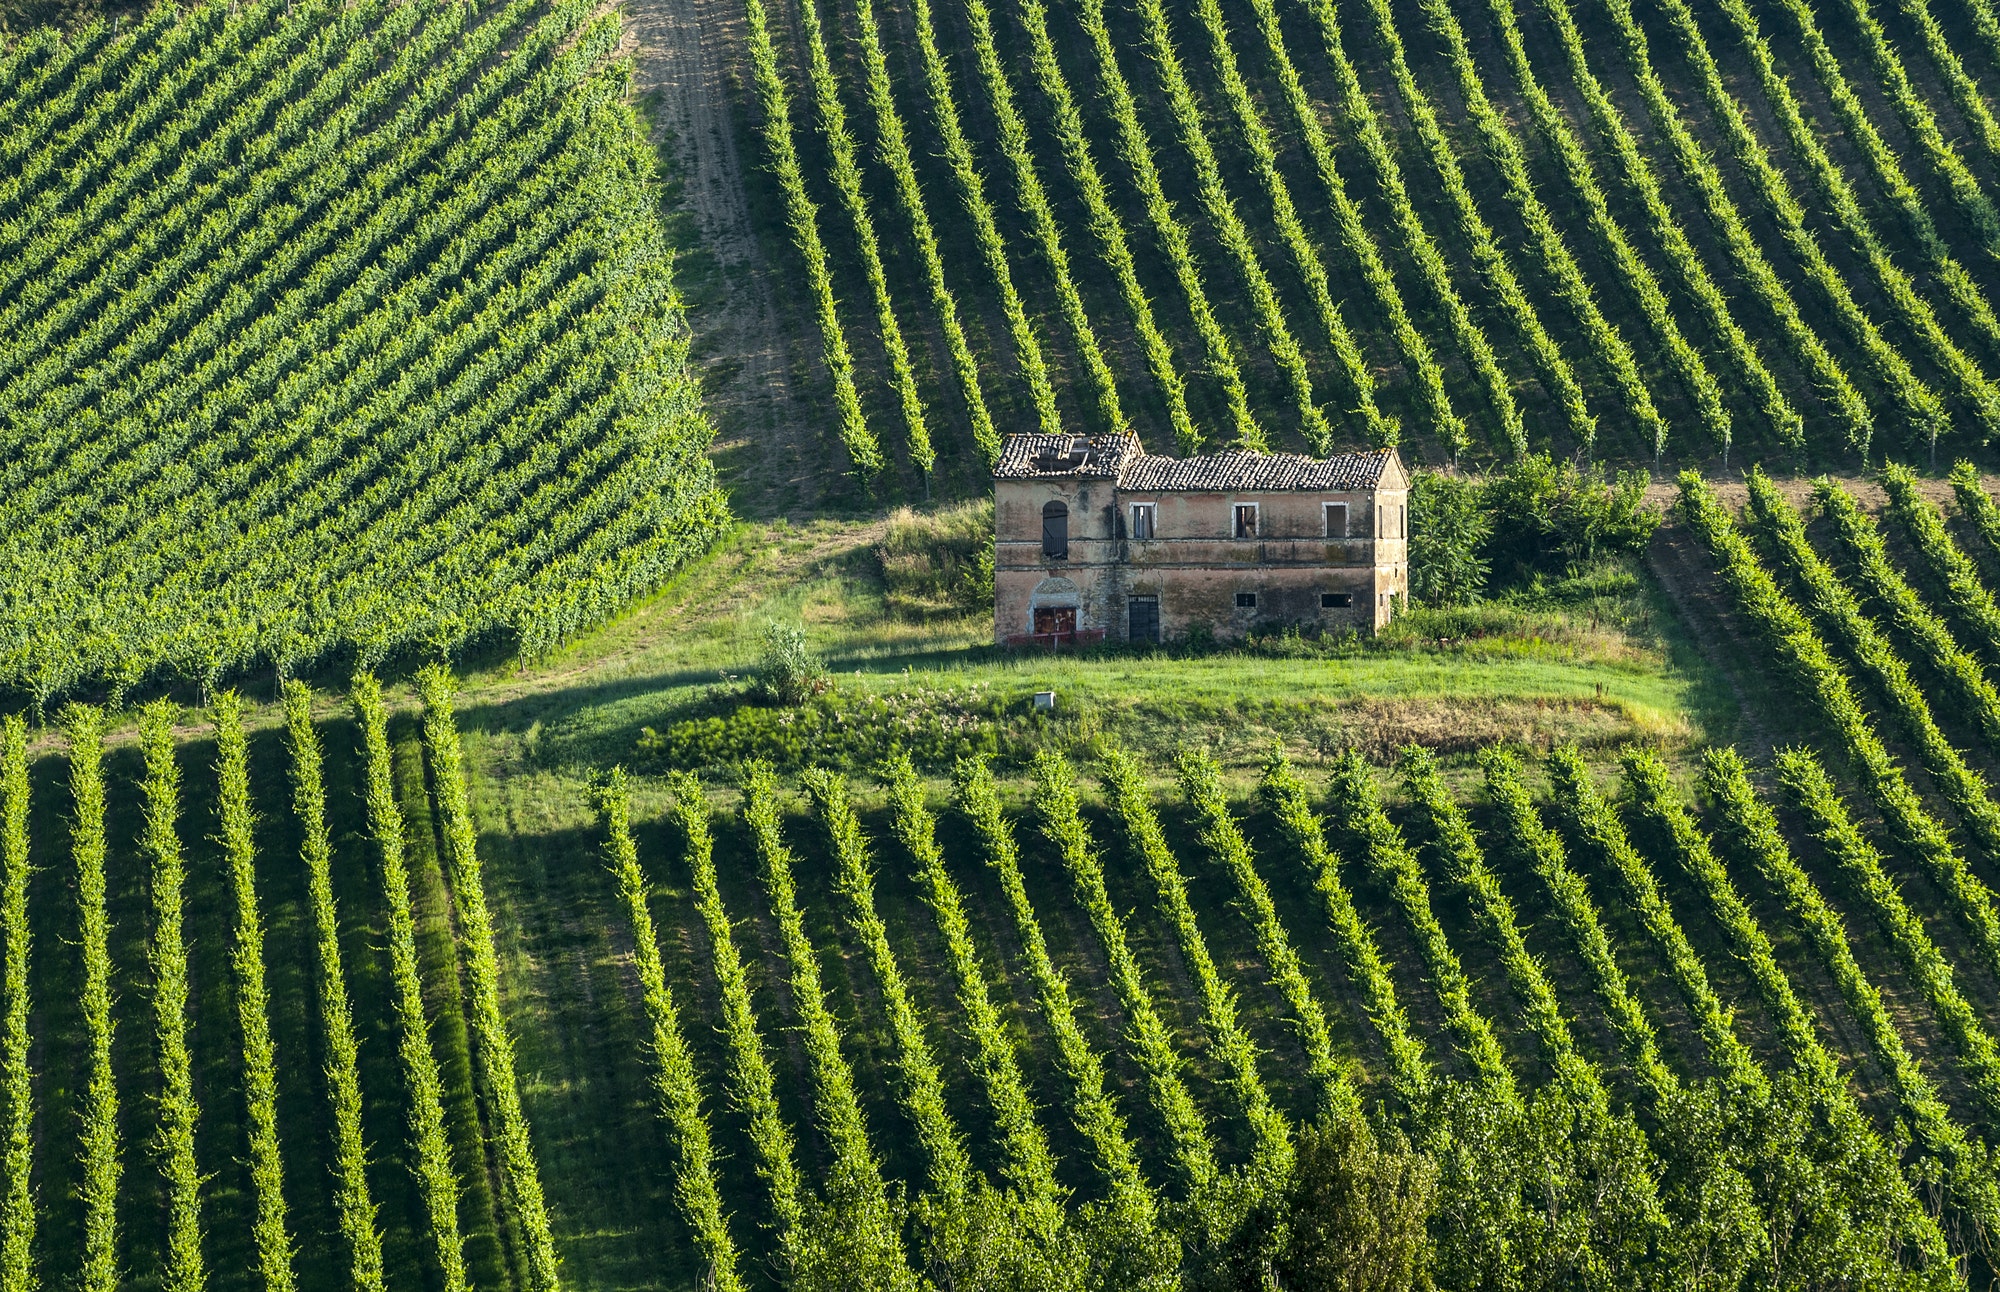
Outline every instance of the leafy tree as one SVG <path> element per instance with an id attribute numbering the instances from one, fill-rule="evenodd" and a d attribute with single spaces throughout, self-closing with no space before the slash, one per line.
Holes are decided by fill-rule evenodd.
<path id="1" fill-rule="evenodd" d="M 1299 1136 L 1293 1178 L 1284 1198 L 1288 1243 L 1275 1265 L 1284 1287 L 1301 1292 L 1339 1289 L 1343 1292 L 1389 1292 L 1426 1286 L 1429 1252 L 1425 1227 L 1437 1202 L 1435 1165 L 1403 1144 L 1380 1140 L 1363 1120 L 1348 1118 L 1310 1127 Z"/>
<path id="2" fill-rule="evenodd" d="M 1483 507 L 1480 484 L 1467 477 L 1425 470 L 1415 471 L 1410 488 L 1409 564 L 1412 591 L 1417 604 L 1432 606 L 1464 605 L 1478 600 L 1485 589 L 1491 564 L 1481 555 L 1493 527 L 1493 516 Z"/>
<path id="3" fill-rule="evenodd" d="M 1648 477 L 1642 472 L 1621 472 L 1610 478 L 1596 465 L 1587 468 L 1540 453 L 1516 460 L 1485 484 L 1482 498 L 1492 517 L 1492 532 L 1485 550 L 1493 561 L 1497 585 L 1503 586 L 1542 574 L 1565 575 L 1601 557 L 1641 550 L 1658 526 L 1661 514 L 1643 503 Z"/>

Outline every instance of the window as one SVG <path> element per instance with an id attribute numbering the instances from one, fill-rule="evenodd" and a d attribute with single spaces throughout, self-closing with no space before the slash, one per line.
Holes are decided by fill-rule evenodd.
<path id="1" fill-rule="evenodd" d="M 1323 592 L 1320 596 L 1320 605 L 1322 609 L 1332 609 L 1351 608 L 1353 604 L 1353 593 L 1343 593 Z"/>
<path id="2" fill-rule="evenodd" d="M 1049 501 L 1043 509 L 1042 545 L 1044 558 L 1051 560 L 1066 560 L 1068 555 L 1068 508 L 1062 501 Z"/>
<path id="3" fill-rule="evenodd" d="M 1159 641 L 1159 597 L 1154 595 L 1128 597 L 1128 642 L 1154 644 Z"/>
<path id="4" fill-rule="evenodd" d="M 1238 592 L 1235 596 L 1235 606 L 1239 609 L 1256 609 L 1258 598 L 1256 592 Z"/>
<path id="5" fill-rule="evenodd" d="M 1137 541 L 1152 540 L 1155 536 L 1156 505 L 1150 503 L 1132 504 L 1130 512 L 1130 539 Z"/>
<path id="6" fill-rule="evenodd" d="M 1236 504 L 1233 508 L 1233 521 L 1232 532 L 1234 537 L 1240 539 L 1252 539 L 1258 536 L 1258 504 L 1252 504 Z"/>
<path id="7" fill-rule="evenodd" d="M 1327 503 L 1323 508 L 1326 537 L 1343 539 L 1348 537 L 1348 503 Z"/>
<path id="8" fill-rule="evenodd" d="M 1407 505 L 1399 505 L 1397 509 L 1397 536 L 1401 538 L 1407 538 Z"/>

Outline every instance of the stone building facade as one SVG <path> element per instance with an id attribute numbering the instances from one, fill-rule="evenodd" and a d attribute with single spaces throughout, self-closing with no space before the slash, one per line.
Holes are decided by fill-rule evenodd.
<path id="1" fill-rule="evenodd" d="M 1105 641 L 1170 641 L 1202 626 L 1218 638 L 1239 638 L 1262 626 L 1373 631 L 1389 621 L 1395 598 L 1407 595 L 1407 476 L 1395 449 L 1315 457 L 1235 451 L 1180 459 L 1146 454 L 1134 435 L 1087 436 L 1008 435 L 995 468 L 995 632 L 998 643 L 1018 645 L 1079 645 Z"/>

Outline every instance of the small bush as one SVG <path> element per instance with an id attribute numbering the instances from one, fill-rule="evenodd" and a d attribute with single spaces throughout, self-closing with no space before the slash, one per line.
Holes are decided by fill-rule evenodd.
<path id="1" fill-rule="evenodd" d="M 773 703 L 796 708 L 828 688 L 829 682 L 824 661 L 808 647 L 803 630 L 794 626 L 774 623 L 767 626 L 764 635 L 764 647 L 757 674 L 761 690 Z"/>
<path id="2" fill-rule="evenodd" d="M 994 507 L 990 498 L 922 514 L 906 507 L 891 515 L 883 541 L 875 550 L 884 582 L 886 602 L 892 611 L 916 618 L 991 613 L 994 590 Z"/>

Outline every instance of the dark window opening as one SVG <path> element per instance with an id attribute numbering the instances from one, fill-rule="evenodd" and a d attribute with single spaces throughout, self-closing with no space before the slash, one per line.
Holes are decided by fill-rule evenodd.
<path id="1" fill-rule="evenodd" d="M 1077 612 L 1075 607 L 1043 607 L 1034 609 L 1033 616 L 1034 634 L 1074 634 L 1076 630 L 1076 620 Z"/>
<path id="2" fill-rule="evenodd" d="M 1155 596 L 1133 596 L 1128 599 L 1128 640 L 1137 643 L 1156 644 L 1159 640 L 1159 598 Z"/>
<path id="3" fill-rule="evenodd" d="M 1255 609 L 1258 602 L 1257 594 L 1253 592 L 1240 592 L 1235 595 L 1235 604 L 1238 609 Z"/>
<path id="4" fill-rule="evenodd" d="M 1152 540 L 1155 536 L 1156 510 L 1154 504 L 1134 504 L 1131 509 L 1130 538 L 1136 541 Z"/>
<path id="5" fill-rule="evenodd" d="M 1352 608 L 1354 599 L 1352 593 L 1332 593 L 1321 593 L 1320 604 L 1322 609 Z"/>
<path id="6" fill-rule="evenodd" d="M 1348 537 L 1348 503 L 1328 503 L 1324 507 L 1326 536 L 1330 538 L 1343 539 Z"/>
<path id="7" fill-rule="evenodd" d="M 1042 546 L 1044 558 L 1054 560 L 1066 560 L 1068 553 L 1068 508 L 1062 501 L 1049 501 L 1043 508 Z"/>
<path id="8" fill-rule="evenodd" d="M 1234 517 L 1233 534 L 1237 539 L 1256 538 L 1258 529 L 1258 507 L 1254 504 L 1239 504 L 1234 507 Z"/>

